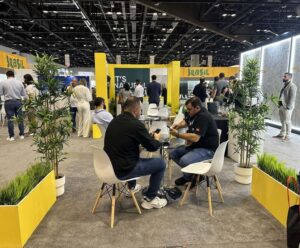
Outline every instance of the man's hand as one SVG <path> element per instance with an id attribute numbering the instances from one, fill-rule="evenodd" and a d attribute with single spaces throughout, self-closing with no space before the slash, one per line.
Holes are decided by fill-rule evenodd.
<path id="1" fill-rule="evenodd" d="M 154 139 L 159 141 L 161 137 L 161 134 L 159 133 L 155 133 L 154 131 L 153 136 Z"/>
<path id="2" fill-rule="evenodd" d="M 179 129 L 179 125 L 177 124 L 173 124 L 170 129 L 171 132 L 172 129 L 177 130 Z"/>
<path id="3" fill-rule="evenodd" d="M 179 135 L 177 130 L 172 128 L 170 128 L 170 134 L 176 137 L 178 137 L 178 135 Z"/>

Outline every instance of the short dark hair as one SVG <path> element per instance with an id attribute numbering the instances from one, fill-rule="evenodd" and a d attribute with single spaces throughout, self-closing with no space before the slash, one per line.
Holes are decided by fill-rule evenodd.
<path id="1" fill-rule="evenodd" d="M 137 79 L 136 80 L 136 84 L 140 84 L 141 82 L 141 80 Z"/>
<path id="2" fill-rule="evenodd" d="M 94 103 L 96 107 L 101 106 L 101 103 L 102 105 L 105 101 L 104 98 L 100 97 L 96 97 L 94 101 Z"/>
<path id="3" fill-rule="evenodd" d="M 225 76 L 225 75 L 222 71 L 219 75 L 219 78 L 224 78 Z"/>
<path id="4" fill-rule="evenodd" d="M 132 111 L 136 106 L 140 106 L 140 99 L 134 96 L 130 96 L 132 97 L 128 97 L 123 106 L 124 111 Z"/>
<path id="5" fill-rule="evenodd" d="M 124 89 L 127 91 L 131 90 L 130 89 L 130 87 L 128 83 L 125 83 L 124 85 Z"/>
<path id="6" fill-rule="evenodd" d="M 185 104 L 186 105 L 191 104 L 194 108 L 198 106 L 201 108 L 201 103 L 200 98 L 199 98 L 195 96 L 196 97 L 193 97 L 187 100 Z"/>
<path id="7" fill-rule="evenodd" d="M 217 75 L 215 78 L 214 76 L 214 81 L 218 81 L 219 79 L 219 77 Z"/>
<path id="8" fill-rule="evenodd" d="M 13 71 L 10 70 L 6 72 L 6 76 L 9 77 L 14 77 L 15 75 Z"/>
<path id="9" fill-rule="evenodd" d="M 200 82 L 202 85 L 205 81 L 205 78 L 203 77 L 200 78 Z"/>
<path id="10" fill-rule="evenodd" d="M 156 75 L 152 75 L 151 78 L 152 80 L 156 80 L 157 78 L 157 76 Z"/>
<path id="11" fill-rule="evenodd" d="M 34 81 L 32 76 L 30 74 L 26 74 L 22 77 L 24 78 L 24 83 L 28 85 L 33 84 L 33 80 Z"/>
<path id="12" fill-rule="evenodd" d="M 287 72 L 283 74 L 290 76 L 288 77 L 292 78 L 292 73 L 288 72 Z"/>

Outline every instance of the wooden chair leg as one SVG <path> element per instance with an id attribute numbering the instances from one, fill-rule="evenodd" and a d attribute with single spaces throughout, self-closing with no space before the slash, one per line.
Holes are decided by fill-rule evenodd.
<path id="1" fill-rule="evenodd" d="M 116 190 L 116 186 L 114 183 L 113 188 L 112 199 L 111 214 L 111 228 L 115 227 L 114 226 L 115 209 L 115 203 L 116 199 L 115 196 Z"/>
<path id="2" fill-rule="evenodd" d="M 210 216 L 214 216 L 212 214 L 212 205 L 211 196 L 211 192 L 209 178 L 210 177 L 206 176 L 207 186 L 208 202 L 209 208 L 209 212 Z"/>
<path id="3" fill-rule="evenodd" d="M 224 203 L 224 201 L 222 193 L 222 189 L 219 181 L 217 177 L 218 176 L 214 176 L 214 178 L 217 188 L 219 195 L 223 203 Z"/>
<path id="4" fill-rule="evenodd" d="M 135 195 L 132 190 L 130 190 L 131 196 L 135 206 L 139 214 L 141 214 L 141 211 L 138 203 L 136 199 Z"/>
<path id="5" fill-rule="evenodd" d="M 99 192 L 93 207 L 92 212 L 94 214 L 96 209 L 100 202 L 100 200 L 102 196 L 101 195 L 103 190 L 105 186 L 105 182 L 104 184 L 103 182 Z"/>
<path id="6" fill-rule="evenodd" d="M 187 196 L 189 192 L 189 190 L 191 186 L 192 182 L 189 182 L 187 187 L 184 193 L 182 200 L 181 200 L 179 205 L 181 206 L 184 204 L 184 200 L 185 201 Z"/>

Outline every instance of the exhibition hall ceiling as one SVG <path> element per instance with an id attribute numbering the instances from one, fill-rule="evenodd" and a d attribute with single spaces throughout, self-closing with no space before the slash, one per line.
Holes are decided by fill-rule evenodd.
<path id="1" fill-rule="evenodd" d="M 208 55 L 213 55 L 213 66 L 224 66 L 238 64 L 240 52 L 286 36 L 300 33 L 300 0 L 209 0 L 205 1 L 195 0 L 179 0 L 175 1 L 159 0 L 140 0 L 122 1 L 100 0 L 0 0 L 0 44 L 27 53 L 45 52 L 57 56 L 60 63 L 64 63 L 64 54 L 70 54 L 71 66 L 94 66 L 94 52 L 105 52 L 110 63 L 116 63 L 116 55 L 121 55 L 123 63 L 149 63 L 149 55 L 155 55 L 155 63 L 167 63 L 173 60 L 180 60 L 183 65 L 187 65 L 192 54 L 199 54 L 204 64 Z"/>

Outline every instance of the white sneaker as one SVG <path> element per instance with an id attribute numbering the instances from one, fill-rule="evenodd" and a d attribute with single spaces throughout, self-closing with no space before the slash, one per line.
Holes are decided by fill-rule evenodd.
<path id="1" fill-rule="evenodd" d="M 20 135 L 19 138 L 19 139 L 23 140 L 24 139 L 24 135 Z"/>
<path id="2" fill-rule="evenodd" d="M 10 141 L 14 141 L 15 140 L 14 137 L 9 137 L 5 140 Z"/>
<path id="3" fill-rule="evenodd" d="M 141 206 L 145 209 L 150 209 L 155 208 L 157 209 L 165 207 L 167 204 L 167 200 L 165 199 L 160 198 L 156 196 L 155 198 L 150 201 L 147 201 L 146 199 L 142 202 Z"/>
<path id="4" fill-rule="evenodd" d="M 134 188 L 132 189 L 131 189 L 134 194 L 139 192 L 142 188 L 143 187 L 139 184 L 136 184 Z M 126 197 L 131 197 L 131 194 L 129 190 L 126 190 L 126 194 L 125 192 Z"/>

